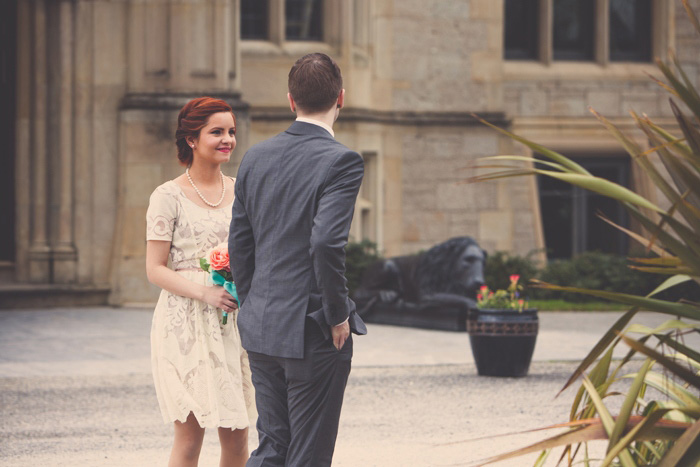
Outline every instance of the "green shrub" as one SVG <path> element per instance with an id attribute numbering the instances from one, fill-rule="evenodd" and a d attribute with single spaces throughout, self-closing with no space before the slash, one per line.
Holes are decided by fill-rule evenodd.
<path id="1" fill-rule="evenodd" d="M 531 259 L 532 253 L 525 256 L 512 255 L 503 251 L 499 251 L 488 255 L 485 266 L 485 282 L 491 290 L 507 289 L 510 284 L 510 276 L 516 274 L 520 276 L 519 283 L 527 287 L 530 279 L 537 277 L 538 270 L 535 262 Z"/>
<path id="2" fill-rule="evenodd" d="M 533 253 L 526 256 L 512 255 L 506 252 L 499 251 L 487 256 L 485 275 L 486 284 L 493 290 L 506 289 L 510 283 L 510 275 L 517 274 L 521 277 L 520 282 L 526 289 L 523 295 L 528 299 L 541 300 L 562 300 L 573 303 L 585 303 L 600 300 L 586 295 L 533 288 L 529 286 L 529 281 L 534 278 L 558 285 L 609 291 L 637 295 L 646 295 L 665 279 L 665 276 L 638 271 L 630 268 L 631 263 L 626 257 L 598 252 L 585 252 L 571 259 L 550 261 L 544 268 L 540 269 L 532 258 Z M 700 286 L 693 282 L 688 282 L 665 291 L 658 297 L 666 300 L 677 301 L 683 298 L 693 301 L 700 301 Z"/>
<path id="3" fill-rule="evenodd" d="M 346 258 L 346 277 L 348 281 L 348 287 L 351 297 L 361 283 L 362 276 L 366 268 L 373 263 L 383 258 L 378 251 L 376 243 L 366 240 L 359 242 L 349 242 L 345 248 Z"/>
<path id="4" fill-rule="evenodd" d="M 664 279 L 658 275 L 641 272 L 630 268 L 628 259 L 621 256 L 597 252 L 585 252 L 569 260 L 560 260 L 550 261 L 538 276 L 540 280 L 558 285 L 623 293 L 637 295 L 647 295 Z M 599 300 L 594 297 L 581 294 L 538 289 L 532 295 L 539 299 L 559 299 L 578 303 Z"/>

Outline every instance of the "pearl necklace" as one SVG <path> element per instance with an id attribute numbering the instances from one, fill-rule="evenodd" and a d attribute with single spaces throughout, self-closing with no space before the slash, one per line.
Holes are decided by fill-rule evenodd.
<path id="1" fill-rule="evenodd" d="M 193 181 L 190 175 L 189 170 L 189 166 L 185 172 L 188 180 L 190 184 L 191 184 L 195 191 L 201 199 L 203 201 L 208 205 L 212 207 L 216 207 L 220 205 L 224 200 L 226 191 L 223 173 L 220 171 L 222 190 L 221 196 L 218 202 L 214 203 L 209 202 L 203 195 Z"/>

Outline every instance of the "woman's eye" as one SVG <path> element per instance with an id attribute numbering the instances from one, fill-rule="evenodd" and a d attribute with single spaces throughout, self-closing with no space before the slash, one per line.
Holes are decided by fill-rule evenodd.
<path id="1" fill-rule="evenodd" d="M 229 131 L 229 134 L 232 136 L 234 136 L 236 132 L 235 129 L 233 129 Z"/>

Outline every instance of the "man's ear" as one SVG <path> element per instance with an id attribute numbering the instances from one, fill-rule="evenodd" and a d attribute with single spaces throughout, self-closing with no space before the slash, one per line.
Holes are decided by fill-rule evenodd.
<path id="1" fill-rule="evenodd" d="M 337 108 L 339 109 L 343 108 L 344 105 L 345 89 L 343 88 L 340 93 L 338 97 L 337 104 Z"/>
<path id="2" fill-rule="evenodd" d="M 289 93 L 287 93 L 287 97 L 290 107 L 291 111 L 296 113 L 296 104 L 291 94 Z"/>

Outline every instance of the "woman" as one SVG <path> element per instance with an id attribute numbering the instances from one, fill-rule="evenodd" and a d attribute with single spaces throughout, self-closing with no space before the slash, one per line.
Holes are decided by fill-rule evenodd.
<path id="1" fill-rule="evenodd" d="M 151 334 L 153 376 L 160 408 L 165 422 L 174 422 L 174 440 L 169 466 L 197 466 L 205 428 L 218 428 L 221 450 L 220 466 L 244 466 L 248 456 L 247 429 L 255 415 L 254 394 L 246 351 L 242 349 L 236 323 L 237 303 L 222 287 L 213 285 L 208 274 L 199 268 L 199 259 L 206 256 L 208 250 L 227 241 L 233 200 L 235 180 L 224 176 L 220 169 L 222 163 L 228 162 L 235 145 L 235 119 L 231 107 L 222 100 L 202 96 L 189 102 L 180 111 L 176 136 L 178 159 L 186 168 L 185 173 L 159 186 L 151 196 L 147 216 L 147 243 L 146 266 L 149 281 L 163 289 L 154 312 Z M 222 320 L 223 310 L 230 314 L 226 325 Z M 170 258 L 172 269 L 167 266 Z"/>

